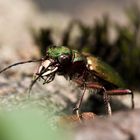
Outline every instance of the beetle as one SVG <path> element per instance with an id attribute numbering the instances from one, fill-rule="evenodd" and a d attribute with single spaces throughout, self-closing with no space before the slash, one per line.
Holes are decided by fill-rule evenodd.
<path id="1" fill-rule="evenodd" d="M 79 111 L 86 89 L 96 89 L 98 94 L 102 95 L 105 103 L 105 107 L 109 116 L 110 115 L 112 114 L 111 107 L 109 101 L 109 97 L 107 96 L 114 95 L 127 95 L 127 94 L 131 95 L 132 109 L 134 109 L 134 95 L 132 91 L 128 89 L 124 89 L 125 85 L 123 81 L 117 72 L 110 66 L 98 58 L 87 53 L 80 53 L 76 50 L 74 50 L 64 46 L 53 46 L 47 49 L 46 55 L 44 58 L 34 61 L 28 61 L 21 63 L 17 63 L 6 68 L 0 71 L 0 73 L 6 70 L 12 66 L 13 66 L 30 62 L 40 62 L 40 65 L 39 65 L 36 73 L 34 73 L 34 79 L 31 84 L 29 89 L 30 91 L 32 87 L 36 81 L 40 78 L 44 80 L 43 84 L 51 83 L 54 79 L 56 74 L 64 76 L 67 79 L 74 81 L 77 85 L 83 89 L 83 92 L 80 97 L 74 109 L 75 113 L 76 112 L 77 116 L 79 116 Z"/>

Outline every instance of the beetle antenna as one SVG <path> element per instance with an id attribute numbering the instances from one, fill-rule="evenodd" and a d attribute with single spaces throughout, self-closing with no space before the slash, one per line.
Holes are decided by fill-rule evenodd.
<path id="1" fill-rule="evenodd" d="M 0 69 L 0 73 L 1 73 L 11 68 L 12 67 L 22 64 L 29 63 L 42 61 L 42 59 L 37 59 L 39 60 L 31 60 L 18 62 L 8 66 L 1 70 Z"/>

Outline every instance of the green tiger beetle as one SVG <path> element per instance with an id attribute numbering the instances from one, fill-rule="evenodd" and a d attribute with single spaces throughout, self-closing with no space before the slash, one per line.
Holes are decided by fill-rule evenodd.
<path id="1" fill-rule="evenodd" d="M 134 95 L 132 91 L 128 89 L 124 89 L 125 85 L 123 81 L 116 71 L 111 67 L 107 64 L 102 61 L 98 58 L 86 53 L 80 54 L 77 50 L 73 50 L 64 46 L 53 46 L 48 49 L 44 58 L 37 60 L 20 62 L 9 66 L 0 71 L 0 73 L 14 66 L 21 64 L 35 62 L 40 62 L 40 65 L 39 65 L 36 73 L 34 73 L 34 79 L 31 84 L 30 86 L 30 90 L 36 81 L 40 78 L 44 80 L 43 84 L 49 83 L 53 81 L 55 77 L 56 74 L 64 76 L 67 79 L 74 81 L 79 86 L 83 89 L 83 92 L 80 97 L 74 109 L 74 110 L 79 118 L 79 111 L 86 89 L 96 89 L 98 94 L 102 96 L 103 96 L 104 101 L 106 110 L 109 116 L 110 115 L 112 114 L 111 108 L 108 95 L 109 96 L 114 95 L 127 95 L 127 94 L 131 95 L 132 109 L 134 109 Z"/>

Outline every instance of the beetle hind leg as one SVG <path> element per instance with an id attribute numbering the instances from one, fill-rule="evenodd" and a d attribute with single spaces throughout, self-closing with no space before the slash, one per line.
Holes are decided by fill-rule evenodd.
<path id="1" fill-rule="evenodd" d="M 103 99 L 105 104 L 105 108 L 109 116 L 113 115 L 112 114 L 111 104 L 110 106 L 110 104 L 108 95 L 106 91 L 103 91 Z"/>
<path id="2" fill-rule="evenodd" d="M 119 96 L 124 95 L 131 95 L 131 108 L 134 109 L 135 107 L 134 98 L 134 94 L 131 90 L 127 89 L 118 89 L 114 90 L 110 90 L 106 91 L 108 95 L 112 95 L 110 96 L 117 95 L 121 95 Z"/>

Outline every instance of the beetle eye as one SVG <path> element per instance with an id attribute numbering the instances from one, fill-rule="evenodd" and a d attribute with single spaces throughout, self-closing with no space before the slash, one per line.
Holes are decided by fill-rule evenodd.
<path id="1" fill-rule="evenodd" d="M 59 63 L 60 63 L 64 65 L 69 63 L 70 61 L 70 56 L 68 55 L 61 55 L 58 59 Z"/>

